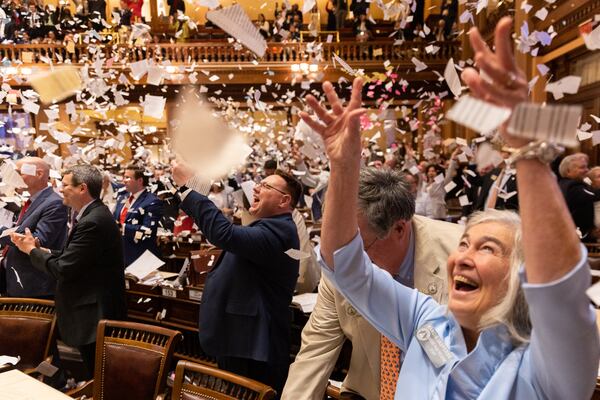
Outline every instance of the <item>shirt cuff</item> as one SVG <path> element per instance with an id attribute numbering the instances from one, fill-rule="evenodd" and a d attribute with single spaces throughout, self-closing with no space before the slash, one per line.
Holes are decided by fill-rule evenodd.
<path id="1" fill-rule="evenodd" d="M 336 250 L 333 255 L 335 271 L 347 269 L 349 264 L 352 265 L 352 260 L 355 259 L 354 253 L 358 251 L 363 252 L 363 246 L 362 239 L 358 230 L 353 239 L 347 244 Z M 323 272 L 330 280 L 334 281 L 334 271 L 325 261 L 322 256 L 320 249 L 320 243 L 315 249 L 317 256 L 317 260 L 321 266 Z"/>

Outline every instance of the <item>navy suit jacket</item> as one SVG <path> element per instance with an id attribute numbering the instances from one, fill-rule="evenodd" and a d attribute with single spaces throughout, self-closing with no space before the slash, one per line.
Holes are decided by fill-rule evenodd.
<path id="1" fill-rule="evenodd" d="M 41 246 L 50 249 L 62 249 L 67 235 L 68 208 L 63 205 L 63 199 L 50 187 L 42 190 L 26 211 L 16 232 L 23 234 L 28 227 L 33 235 L 39 239 Z M 5 260 L 7 294 L 12 297 L 36 297 L 53 295 L 56 284 L 54 278 L 33 268 L 29 256 L 18 249 L 10 240 L 10 235 L 0 239 L 0 245 L 10 245 Z"/>
<path id="2" fill-rule="evenodd" d="M 580 230 L 582 234 L 584 242 L 592 242 L 596 240 L 591 234 L 594 228 L 594 202 L 600 200 L 598 192 L 582 181 L 567 178 L 559 179 L 559 186 L 562 192 L 572 217 L 575 224 Z"/>
<path id="3" fill-rule="evenodd" d="M 129 209 L 127 213 L 124 226 L 123 241 L 123 250 L 125 266 L 128 266 L 147 250 L 149 250 L 158 257 L 161 257 L 157 243 L 157 231 L 163 212 L 163 202 L 154 194 L 144 190 Z M 118 221 L 122 210 L 130 194 L 126 192 L 125 194 L 119 197 L 114 214 L 115 219 Z M 135 240 L 135 236 L 137 232 L 143 232 L 143 238 Z"/>
<path id="4" fill-rule="evenodd" d="M 195 222 L 210 242 L 223 250 L 222 255 L 207 277 L 200 307 L 199 320 L 199 334 L 201 347 L 207 354 L 217 357 L 236 357 L 256 360 L 276 365 L 287 365 L 289 361 L 290 305 L 298 276 L 299 262 L 284 253 L 291 248 L 300 249 L 297 229 L 290 213 L 258 220 L 245 227 L 232 224 L 207 197 L 192 190 L 181 203 L 181 208 L 189 215 L 194 217 Z"/>
<path id="5" fill-rule="evenodd" d="M 118 227 L 109 209 L 100 200 L 96 200 L 88 206 L 68 237 L 64 250 L 50 253 L 40 249 L 31 250 L 30 257 L 34 267 L 53 276 L 57 283 L 55 297 L 57 323 L 62 341 L 71 346 L 82 346 L 96 341 L 97 325 L 101 319 L 126 319 L 125 285 L 122 246 Z"/>

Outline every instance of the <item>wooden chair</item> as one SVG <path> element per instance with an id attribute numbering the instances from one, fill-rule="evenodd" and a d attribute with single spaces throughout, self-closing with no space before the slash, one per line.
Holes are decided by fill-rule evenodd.
<path id="1" fill-rule="evenodd" d="M 42 361 L 52 362 L 51 350 L 56 339 L 56 319 L 54 301 L 20 298 L 0 298 L 0 355 L 19 356 L 20 360 L 16 367 L 26 373 L 32 373 Z"/>
<path id="2" fill-rule="evenodd" d="M 234 400 L 238 399 L 249 400 L 268 400 L 273 398 L 276 393 L 272 388 L 260 382 L 209 366 L 180 360 L 177 364 L 171 400 Z"/>
<path id="3" fill-rule="evenodd" d="M 154 400 L 163 396 L 168 371 L 175 346 L 181 339 L 180 332 L 156 326 L 131 322 L 102 320 L 98 326 L 97 335 L 94 379 L 82 387 L 67 394 L 72 397 L 78 398 L 84 395 L 88 398 L 92 395 L 94 399 L 127 400 Z"/>
<path id="4" fill-rule="evenodd" d="M 329 383 L 326 390 L 326 394 L 325 398 L 328 399 L 335 399 L 339 400 L 341 397 L 341 393 L 340 388 L 337 387 Z"/>

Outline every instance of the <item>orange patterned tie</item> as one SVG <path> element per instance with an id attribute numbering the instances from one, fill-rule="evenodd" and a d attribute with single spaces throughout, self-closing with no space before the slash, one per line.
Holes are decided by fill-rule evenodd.
<path id="1" fill-rule="evenodd" d="M 383 335 L 381 335 L 380 346 L 380 400 L 393 400 L 394 398 L 400 367 L 400 349 L 387 338 Z"/>

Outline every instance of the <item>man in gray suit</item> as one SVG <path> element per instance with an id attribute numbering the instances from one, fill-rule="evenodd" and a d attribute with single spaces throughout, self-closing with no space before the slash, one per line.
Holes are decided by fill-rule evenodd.
<path id="1" fill-rule="evenodd" d="M 24 233 L 27 227 L 39 241 L 41 246 L 51 249 L 61 249 L 66 238 L 67 230 L 68 211 L 61 197 L 48 185 L 49 177 L 49 165 L 41 159 L 36 157 L 27 157 L 20 160 L 16 163 L 17 169 L 26 185 L 30 198 L 24 202 L 16 220 L 17 232 Z M 10 236 L 0 237 L 0 244 L 4 258 L 2 263 L 6 280 L 6 294 L 11 297 L 53 298 L 56 282 L 52 276 L 34 269 L 28 255 L 18 250 L 10 241 Z M 4 231 L 6 227 L 0 230 Z"/>
<path id="2" fill-rule="evenodd" d="M 374 263 L 394 276 L 397 281 L 432 296 L 436 301 L 445 303 L 447 298 L 446 261 L 451 250 L 455 249 L 463 230 L 462 226 L 414 215 L 415 200 L 410 190 L 410 185 L 399 172 L 366 168 L 361 173 L 358 198 L 359 212 L 358 219 L 365 250 Z M 291 367 L 281 399 L 297 400 L 322 399 L 330 376 L 346 338 L 352 342 L 352 353 L 349 370 L 342 386 L 343 398 L 375 400 L 380 398 L 380 350 L 381 336 L 352 306 L 324 276 L 319 285 L 317 303 L 302 333 L 302 347 Z"/>

